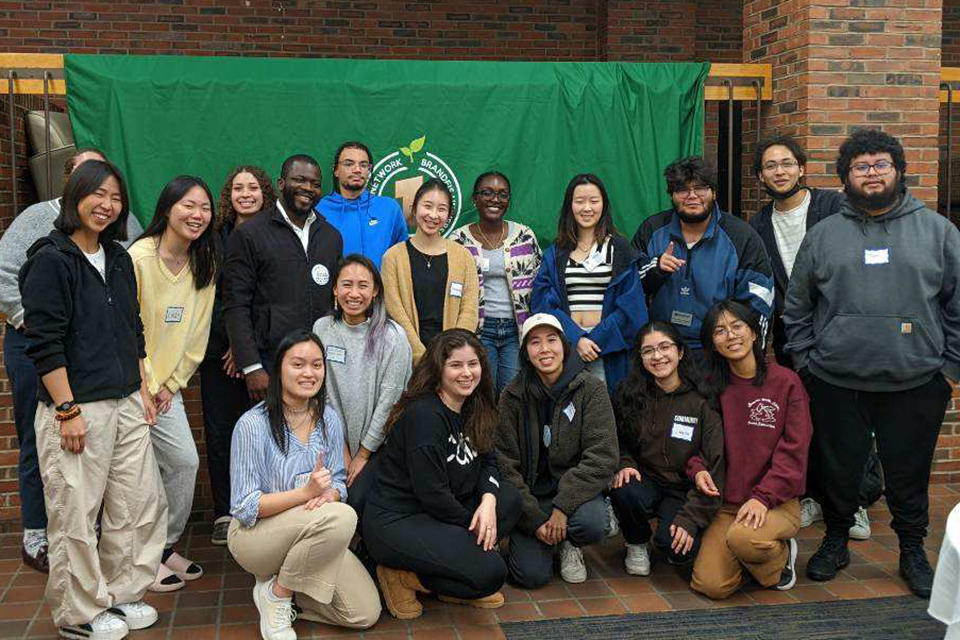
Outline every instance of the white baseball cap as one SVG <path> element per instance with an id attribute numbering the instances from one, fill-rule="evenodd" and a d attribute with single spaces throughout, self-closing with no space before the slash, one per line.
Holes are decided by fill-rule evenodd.
<path id="1" fill-rule="evenodd" d="M 553 315 L 545 313 L 539 313 L 531 316 L 523 323 L 520 334 L 520 343 L 522 344 L 530 331 L 539 326 L 549 326 L 555 328 L 562 337 L 563 329 L 558 319 Z"/>

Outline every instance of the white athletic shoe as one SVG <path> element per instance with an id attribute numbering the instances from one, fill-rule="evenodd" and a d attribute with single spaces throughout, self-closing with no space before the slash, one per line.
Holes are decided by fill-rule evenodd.
<path id="1" fill-rule="evenodd" d="M 111 608 L 109 611 L 124 621 L 130 630 L 138 630 L 148 628 L 158 621 L 158 613 L 156 609 L 142 601 L 132 603 L 118 604 Z"/>
<path id="2" fill-rule="evenodd" d="M 619 521 L 613 508 L 612 503 L 609 497 L 605 497 L 605 503 L 607 519 L 607 526 L 606 537 L 611 538 L 617 536 L 620 531 Z"/>
<path id="3" fill-rule="evenodd" d="M 59 636 L 75 640 L 120 640 L 128 635 L 129 629 L 126 623 L 116 615 L 108 611 L 103 611 L 87 623 L 76 625 L 68 625 L 59 627 Z"/>
<path id="4" fill-rule="evenodd" d="M 807 497 L 801 500 L 800 505 L 800 524 L 801 528 L 805 528 L 819 521 L 823 521 L 823 514 L 821 506 L 815 499 Z"/>
<path id="5" fill-rule="evenodd" d="M 581 583 L 585 581 L 587 577 L 587 572 L 584 561 L 582 550 L 568 541 L 562 541 L 560 548 L 560 554 L 561 576 L 567 583 Z"/>
<path id="6" fill-rule="evenodd" d="M 865 508 L 859 507 L 857 512 L 854 515 L 855 523 L 849 530 L 849 535 L 851 539 L 860 540 L 869 540 L 871 536 L 871 529 L 868 514 Z"/>
<path id="7" fill-rule="evenodd" d="M 651 571 L 651 563 L 649 551 L 647 544 L 626 544 L 625 570 L 628 574 L 640 576 L 648 576 Z"/>
<path id="8" fill-rule="evenodd" d="M 296 640 L 297 636 L 292 626 L 292 622 L 296 619 L 296 614 L 293 609 L 292 598 L 279 598 L 271 593 L 275 577 L 267 581 L 256 583 L 253 590 L 253 599 L 260 615 L 260 629 L 263 640 Z"/>

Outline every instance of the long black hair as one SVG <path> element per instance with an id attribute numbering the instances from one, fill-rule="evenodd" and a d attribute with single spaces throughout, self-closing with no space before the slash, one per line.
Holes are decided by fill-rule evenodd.
<path id="1" fill-rule="evenodd" d="M 83 227 L 77 207 L 83 199 L 95 193 L 108 178 L 113 177 L 118 181 L 121 198 L 121 210 L 116 220 L 105 228 L 99 235 L 98 241 L 102 244 L 108 244 L 114 240 L 123 241 L 127 239 L 127 221 L 129 214 L 129 201 L 124 179 L 118 168 L 107 161 L 88 160 L 77 167 L 71 174 L 64 188 L 61 210 L 54 222 L 54 228 L 70 236 Z"/>
<path id="2" fill-rule="evenodd" d="M 756 363 L 756 373 L 752 382 L 754 386 L 762 386 L 767 374 L 767 364 L 765 356 L 759 315 L 749 307 L 733 299 L 729 299 L 715 304 L 707 313 L 702 323 L 700 337 L 705 356 L 706 388 L 717 399 L 730 382 L 730 370 L 729 363 L 718 351 L 714 343 L 713 335 L 720 316 L 725 312 L 746 324 L 755 335 L 752 350 Z"/>
<path id="3" fill-rule="evenodd" d="M 654 376 L 644 367 L 641 351 L 644 338 L 654 332 L 662 333 L 672 342 L 676 344 L 679 358 L 677 371 L 682 384 L 689 385 L 706 398 L 708 395 L 692 358 L 686 357 L 686 345 L 680 333 L 672 323 L 661 321 L 651 321 L 644 325 L 637 334 L 631 352 L 631 368 L 629 374 L 618 387 L 614 404 L 618 431 L 622 441 L 634 444 L 639 441 L 641 433 L 654 417 L 656 405 L 662 394 Z"/>
<path id="4" fill-rule="evenodd" d="M 285 336 L 278 346 L 273 364 L 273 373 L 270 377 L 264 402 L 270 426 L 271 436 L 278 447 L 286 456 L 288 450 L 287 423 L 284 411 L 282 380 L 282 364 L 284 357 L 289 349 L 298 344 L 305 342 L 312 342 L 320 348 L 321 358 L 325 358 L 325 349 L 319 337 L 310 331 L 302 329 L 298 329 Z M 315 416 L 320 425 L 325 440 L 327 434 L 323 414 L 326 403 L 326 372 L 318 391 L 309 401 L 309 411 Z"/>
<path id="5" fill-rule="evenodd" d="M 567 251 L 572 251 L 576 249 L 578 241 L 578 233 L 577 224 L 573 214 L 572 207 L 575 189 L 579 186 L 586 185 L 594 185 L 599 189 L 603 204 L 602 212 L 594 229 L 595 237 L 598 246 L 604 242 L 609 236 L 618 234 L 613 221 L 613 208 L 604 185 L 599 176 L 589 173 L 575 175 L 568 184 L 559 214 L 557 234 L 555 243 L 558 247 Z"/>
<path id="6" fill-rule="evenodd" d="M 196 290 L 201 290 L 213 282 L 219 260 L 218 251 L 214 237 L 215 216 L 213 195 L 206 183 L 201 178 L 194 176 L 182 175 L 174 178 L 163 188 L 158 199 L 153 218 L 138 240 L 145 238 L 157 238 L 158 247 L 160 238 L 168 227 L 171 209 L 193 188 L 198 187 L 202 189 L 210 201 L 211 213 L 210 222 L 199 238 L 191 242 L 189 248 L 189 262 Z"/>

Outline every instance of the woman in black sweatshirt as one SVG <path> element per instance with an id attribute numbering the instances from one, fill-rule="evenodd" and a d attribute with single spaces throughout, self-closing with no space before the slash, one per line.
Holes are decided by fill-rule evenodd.
<path id="1" fill-rule="evenodd" d="M 436 593 L 442 600 L 485 608 L 501 607 L 505 600 L 499 592 L 508 570 L 496 547 L 499 539 L 508 534 L 519 518 L 519 496 L 515 488 L 501 483 L 494 448 L 497 414 L 484 346 L 472 332 L 453 328 L 434 338 L 413 371 L 408 388 L 394 408 L 384 428 L 386 439 L 380 450 L 378 477 L 366 505 L 362 521 L 364 541 L 371 556 L 378 564 L 377 573 L 387 606 L 393 616 L 407 620 L 423 613 L 415 592 Z"/>
<path id="2" fill-rule="evenodd" d="M 155 577 L 166 537 L 167 507 L 147 424 L 155 422 L 155 406 L 143 380 L 144 339 L 132 261 L 117 241 L 125 239 L 128 201 L 120 171 L 106 162 L 90 160 L 77 167 L 65 188 L 61 212 L 54 224 L 55 230 L 31 246 L 19 277 L 29 355 L 41 380 L 36 426 L 39 459 L 49 520 L 49 577 L 45 594 L 61 636 L 95 640 L 125 636 L 127 630 L 149 627 L 158 619 L 158 612 L 141 599 Z M 94 525 L 102 505 L 102 535 L 98 543 Z"/>

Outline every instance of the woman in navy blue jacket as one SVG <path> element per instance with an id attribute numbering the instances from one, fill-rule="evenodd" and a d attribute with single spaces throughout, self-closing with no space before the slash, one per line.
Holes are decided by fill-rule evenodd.
<path id="1" fill-rule="evenodd" d="M 647 322 L 647 311 L 636 262 L 637 255 L 627 240 L 619 235 L 613 224 L 611 204 L 602 181 L 594 174 L 578 174 L 569 182 L 559 217 L 557 238 L 544 254 L 542 265 L 533 285 L 531 307 L 532 313 L 549 313 L 558 318 L 567 337 L 590 372 L 605 381 L 611 395 L 629 370 L 629 351 L 639 328 Z"/>

